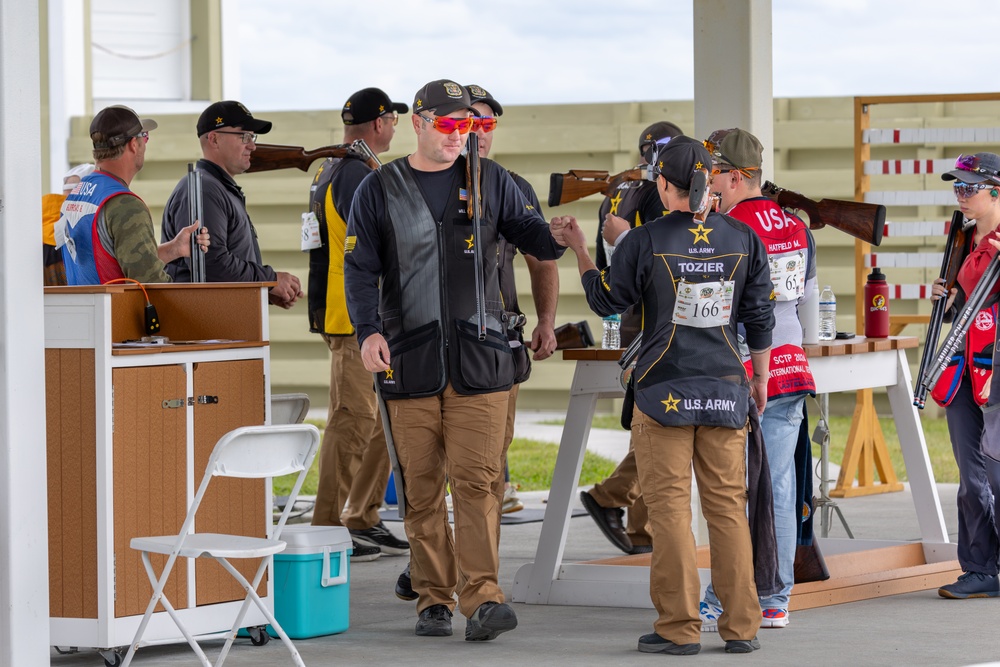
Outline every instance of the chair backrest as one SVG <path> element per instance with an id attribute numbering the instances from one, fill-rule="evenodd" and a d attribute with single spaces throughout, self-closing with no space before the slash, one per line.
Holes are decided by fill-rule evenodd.
<path id="1" fill-rule="evenodd" d="M 306 418 L 310 405 L 309 395 L 302 393 L 292 393 L 290 394 L 272 394 L 270 403 L 271 407 L 271 424 L 295 424 L 302 423 Z"/>
<path id="2" fill-rule="evenodd" d="M 218 441 L 209 460 L 207 473 L 218 476 L 249 478 L 275 477 L 302 471 L 310 467 L 320 441 L 320 435 L 316 427 L 308 424 L 292 424 L 288 425 L 252 426 L 238 428 L 226 434 Z"/>

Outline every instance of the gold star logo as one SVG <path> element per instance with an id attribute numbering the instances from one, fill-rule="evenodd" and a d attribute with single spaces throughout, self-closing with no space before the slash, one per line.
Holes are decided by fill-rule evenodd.
<path id="1" fill-rule="evenodd" d="M 661 401 L 665 406 L 665 413 L 672 411 L 679 413 L 678 405 L 681 399 L 675 399 L 670 392 L 668 395 L 668 399 Z"/>
<path id="2" fill-rule="evenodd" d="M 697 169 L 699 170 L 703 168 L 703 163 L 699 162 L 698 161 L 695 165 L 695 169 Z"/>
<path id="3" fill-rule="evenodd" d="M 384 105 L 380 105 L 379 109 L 380 113 L 384 112 Z"/>
<path id="4" fill-rule="evenodd" d="M 658 168 L 662 171 L 664 167 L 664 163 L 661 159 L 658 164 Z"/>
<path id="5" fill-rule="evenodd" d="M 617 215 L 618 207 L 622 200 L 622 193 L 619 191 L 610 201 L 611 205 L 610 212 L 613 215 Z"/>
<path id="6" fill-rule="evenodd" d="M 422 106 L 422 101 L 421 99 L 417 99 L 416 102 L 416 108 L 421 108 Z"/>
<path id="7" fill-rule="evenodd" d="M 651 140 L 652 138 L 652 134 L 648 132 L 645 138 L 647 139 L 645 140 Z"/>
<path id="8" fill-rule="evenodd" d="M 217 117 L 215 120 L 215 121 L 217 125 L 222 123 L 223 122 L 223 118 L 221 117 Z"/>
<path id="9" fill-rule="evenodd" d="M 345 109 L 350 109 L 351 105 L 350 101 L 348 101 L 345 105 Z"/>
<path id="10" fill-rule="evenodd" d="M 394 370 L 390 368 L 385 371 L 386 376 L 385 379 L 388 380 L 392 380 L 394 371 Z"/>
<path id="11" fill-rule="evenodd" d="M 705 228 L 703 223 L 699 223 L 697 228 L 689 228 L 689 231 L 694 234 L 694 238 L 693 243 L 696 243 L 703 240 L 706 244 L 710 244 L 708 234 L 715 230 L 711 228 Z"/>
<path id="12" fill-rule="evenodd" d="M 474 245 L 474 236 L 470 235 L 469 239 L 464 239 L 467 244 L 468 244 L 467 249 L 469 250 L 473 249 Z"/>

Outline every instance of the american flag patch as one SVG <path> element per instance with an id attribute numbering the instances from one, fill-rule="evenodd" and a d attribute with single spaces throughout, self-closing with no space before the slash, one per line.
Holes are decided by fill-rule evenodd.
<path id="1" fill-rule="evenodd" d="M 468 193 L 466 189 L 464 188 L 460 188 L 459 191 L 459 197 L 460 201 L 468 201 Z"/>
<path id="2" fill-rule="evenodd" d="M 348 236 L 345 238 L 344 251 L 346 254 L 352 252 L 355 247 L 356 243 L 356 236 Z"/>

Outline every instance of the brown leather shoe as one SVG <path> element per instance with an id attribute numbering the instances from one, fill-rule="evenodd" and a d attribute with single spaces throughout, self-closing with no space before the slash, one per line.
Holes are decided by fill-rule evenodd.
<path id="1" fill-rule="evenodd" d="M 633 553 L 633 546 L 626 532 L 622 522 L 625 511 L 621 508 L 606 508 L 598 504 L 591 494 L 585 490 L 580 492 L 581 503 L 610 542 L 627 554 Z"/>

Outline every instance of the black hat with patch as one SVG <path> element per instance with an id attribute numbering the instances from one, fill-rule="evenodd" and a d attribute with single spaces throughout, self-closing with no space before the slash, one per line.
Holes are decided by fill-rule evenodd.
<path id="1" fill-rule="evenodd" d="M 345 104 L 341 113 L 342 119 L 345 125 L 356 125 L 372 121 L 385 114 L 394 111 L 400 114 L 407 113 L 409 109 L 406 104 L 392 102 L 386 93 L 379 88 L 369 87 L 358 91 L 351 95 Z"/>
<path id="2" fill-rule="evenodd" d="M 413 113 L 418 114 L 425 111 L 433 110 L 437 116 L 444 116 L 453 112 L 465 109 L 475 113 L 468 90 L 463 86 L 451 80 L 442 79 L 430 82 L 421 88 L 415 96 L 413 106 Z"/>
<path id="3" fill-rule="evenodd" d="M 142 132 L 147 132 L 157 128 L 157 123 L 151 119 L 140 119 L 136 112 L 127 106 L 117 105 L 104 108 L 95 115 L 90 126 L 90 135 L 95 149 L 103 149 L 114 148 L 124 144 Z"/>
<path id="4" fill-rule="evenodd" d="M 259 119 L 255 119 L 246 107 L 239 102 L 230 100 L 213 103 L 203 111 L 197 122 L 197 133 L 199 137 L 213 131 L 228 127 L 237 128 L 257 134 L 267 134 L 272 128 L 272 122 Z"/>
<path id="5" fill-rule="evenodd" d="M 488 91 L 480 86 L 474 84 L 470 84 L 465 86 L 469 93 L 471 103 L 474 104 L 482 102 L 490 107 L 496 116 L 501 116 L 503 113 L 503 108 Z"/>
<path id="6" fill-rule="evenodd" d="M 667 121 L 659 121 L 651 125 L 644 129 L 639 138 L 639 151 L 643 158 L 647 164 L 651 161 L 653 151 L 655 144 L 665 143 L 675 137 L 683 135 L 683 131 L 676 125 Z"/>
<path id="7" fill-rule="evenodd" d="M 670 183 L 683 190 L 690 190 L 693 173 L 698 169 L 711 169 L 711 156 L 702 143 L 690 137 L 682 135 L 671 139 L 667 144 L 658 144 L 649 168 L 653 176 L 662 176 Z"/>

